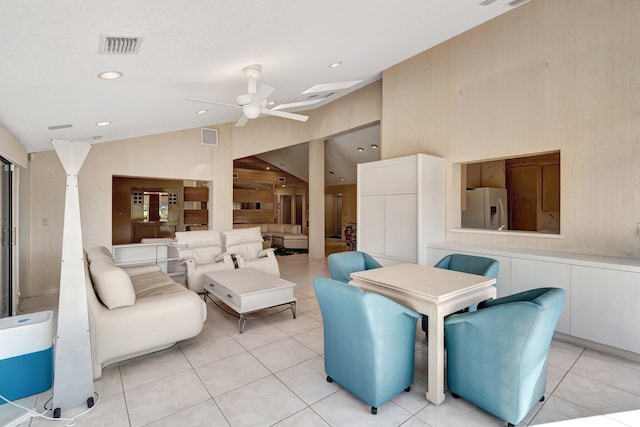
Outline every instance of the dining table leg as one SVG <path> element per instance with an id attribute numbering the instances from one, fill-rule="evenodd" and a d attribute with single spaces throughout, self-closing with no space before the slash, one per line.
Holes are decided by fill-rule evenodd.
<path id="1" fill-rule="evenodd" d="M 444 345 L 444 316 L 436 310 L 436 313 L 428 314 L 428 336 L 427 340 L 428 348 L 427 388 L 426 399 L 436 405 L 438 405 L 444 401 L 445 397 L 444 383 L 445 377 L 445 365 L 444 360 L 445 356 Z"/>

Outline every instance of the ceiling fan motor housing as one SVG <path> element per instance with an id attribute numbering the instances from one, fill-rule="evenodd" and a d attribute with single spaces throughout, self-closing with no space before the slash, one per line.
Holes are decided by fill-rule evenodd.
<path id="1" fill-rule="evenodd" d="M 261 108 L 253 104 L 248 104 L 243 106 L 242 110 L 244 115 L 249 119 L 254 119 L 259 117 L 261 113 Z"/>

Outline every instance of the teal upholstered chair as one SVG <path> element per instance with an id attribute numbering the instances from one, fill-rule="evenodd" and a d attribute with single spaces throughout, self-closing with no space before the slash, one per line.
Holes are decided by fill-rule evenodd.
<path id="1" fill-rule="evenodd" d="M 341 252 L 332 254 L 328 256 L 328 261 L 330 272 L 332 279 L 347 283 L 350 281 L 350 273 L 360 271 L 383 267 L 375 259 L 366 253 L 359 251 L 350 251 L 346 252 Z"/>
<path id="2" fill-rule="evenodd" d="M 450 254 L 441 259 L 434 267 L 490 277 L 497 279 L 499 270 L 499 262 L 490 258 L 476 256 L 461 254 Z M 427 330 L 427 316 L 423 316 L 422 321 L 422 329 L 426 334 Z"/>
<path id="3" fill-rule="evenodd" d="M 451 315 L 445 319 L 445 337 L 447 349 L 447 370 L 448 386 L 454 397 L 461 397 L 506 421 L 510 426 L 518 424 L 539 401 L 544 399 L 547 375 L 547 361 L 551 340 L 566 298 L 565 290 L 557 288 L 540 288 L 481 303 L 477 311 Z"/>
<path id="4" fill-rule="evenodd" d="M 344 388 L 371 406 L 371 413 L 376 414 L 377 408 L 404 390 L 409 391 L 414 375 L 415 336 L 416 324 L 420 314 L 379 294 L 368 292 L 342 282 L 326 278 L 316 278 L 313 283 L 322 314 L 324 327 L 324 349 L 325 371 L 329 382 L 334 380 Z"/>

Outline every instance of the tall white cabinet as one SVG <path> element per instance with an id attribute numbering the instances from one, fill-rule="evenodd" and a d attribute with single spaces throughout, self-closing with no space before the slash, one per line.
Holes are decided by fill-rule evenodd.
<path id="1" fill-rule="evenodd" d="M 360 164 L 357 170 L 358 177 L 357 194 L 358 201 L 357 218 L 357 249 L 366 252 L 385 265 L 409 262 L 423 264 L 427 264 L 427 243 L 444 240 L 445 230 L 445 166 L 443 158 L 422 154 L 413 155 Z"/>

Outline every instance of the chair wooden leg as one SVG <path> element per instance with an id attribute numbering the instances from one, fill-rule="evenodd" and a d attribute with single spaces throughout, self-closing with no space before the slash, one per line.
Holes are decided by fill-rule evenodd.
<path id="1" fill-rule="evenodd" d="M 371 409 L 371 413 L 375 415 L 377 414 L 377 408 L 372 406 Z"/>

